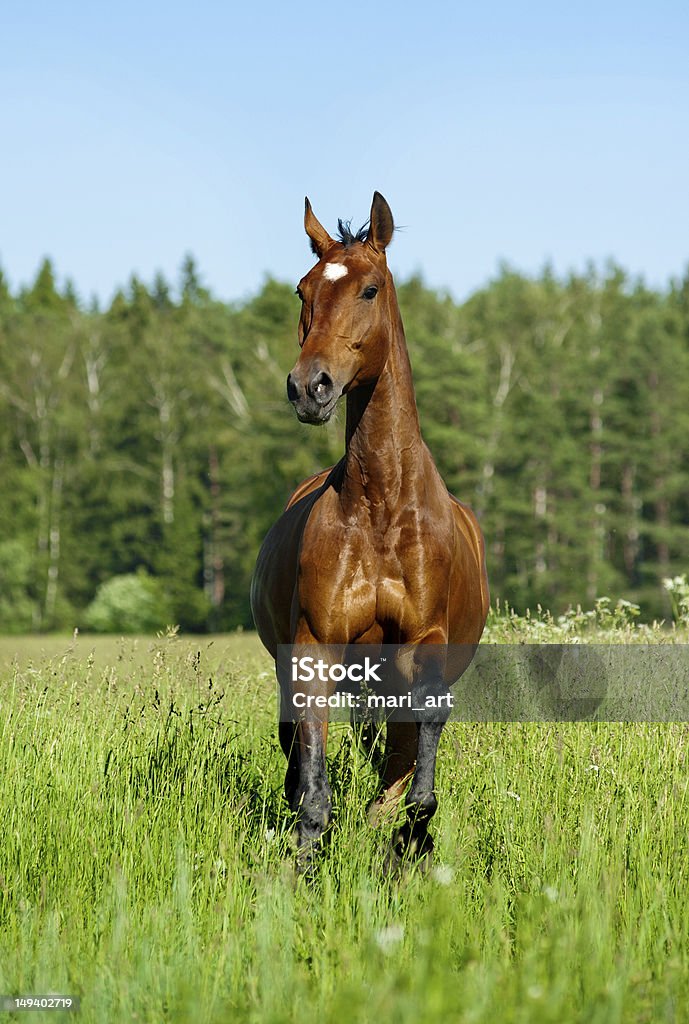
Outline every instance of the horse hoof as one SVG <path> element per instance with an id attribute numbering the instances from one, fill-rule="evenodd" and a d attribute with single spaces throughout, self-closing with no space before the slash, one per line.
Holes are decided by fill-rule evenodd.
<path id="1" fill-rule="evenodd" d="M 296 849 L 295 860 L 295 866 L 297 877 L 310 881 L 314 879 L 324 847 L 324 837 L 319 837 L 314 839 L 312 838 L 299 841 Z"/>
<path id="2" fill-rule="evenodd" d="M 405 876 L 417 872 L 425 876 L 429 873 L 432 866 L 434 845 L 433 840 L 428 832 L 421 834 L 412 832 L 409 826 L 405 826 L 396 833 L 391 842 L 385 859 L 384 866 L 386 873 L 399 876 Z"/>
<path id="3" fill-rule="evenodd" d="M 298 855 L 294 862 L 295 874 L 295 882 L 303 881 L 308 884 L 314 883 L 317 871 L 317 863 L 313 856 L 300 856 Z"/>
<path id="4" fill-rule="evenodd" d="M 400 856 L 392 844 L 388 850 L 384 862 L 384 874 L 392 879 L 403 880 L 415 875 L 427 877 L 431 871 L 433 859 L 432 851 L 418 858 L 411 858 L 407 856 Z"/>

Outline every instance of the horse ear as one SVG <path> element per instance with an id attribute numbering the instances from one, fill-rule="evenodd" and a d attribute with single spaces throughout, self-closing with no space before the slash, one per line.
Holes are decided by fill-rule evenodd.
<path id="1" fill-rule="evenodd" d="M 329 246 L 333 245 L 333 240 L 314 215 L 309 199 L 306 196 L 305 201 L 304 228 L 310 240 L 312 252 L 320 258 Z"/>
<path id="2" fill-rule="evenodd" d="M 370 224 L 367 241 L 375 250 L 381 253 L 385 251 L 391 240 L 394 230 L 394 222 L 391 210 L 386 200 L 378 191 L 374 193 L 370 216 Z"/>

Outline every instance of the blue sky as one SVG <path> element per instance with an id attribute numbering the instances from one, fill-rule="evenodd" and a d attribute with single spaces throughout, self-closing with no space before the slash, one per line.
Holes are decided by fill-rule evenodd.
<path id="1" fill-rule="evenodd" d="M 174 280 L 185 251 L 194 253 L 206 283 L 222 298 L 238 299 L 258 289 L 266 272 L 296 282 L 311 260 L 302 230 L 303 196 L 308 194 L 320 219 L 333 232 L 338 216 L 365 221 L 374 188 L 384 193 L 402 227 L 388 254 L 393 271 L 402 277 L 420 269 L 428 282 L 461 298 L 488 280 L 501 260 L 534 273 L 549 259 L 559 271 L 612 257 L 656 285 L 684 272 L 689 261 L 689 5 L 680 2 L 476 3 L 366 3 L 342 0 L 314 3 L 150 3 L 14 2 L 4 7 L 0 40 L 0 261 L 14 286 L 31 279 L 43 254 L 53 257 L 60 275 L 72 277 L 81 296 L 105 299 L 135 271 L 149 281 L 158 268 Z"/>

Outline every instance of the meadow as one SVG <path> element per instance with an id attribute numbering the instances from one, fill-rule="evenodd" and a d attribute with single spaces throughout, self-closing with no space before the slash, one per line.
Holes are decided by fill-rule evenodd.
<path id="1" fill-rule="evenodd" d="M 556 723 L 448 725 L 440 747 L 435 859 L 431 874 L 386 878 L 382 868 L 391 828 L 375 829 L 367 823 L 366 806 L 375 791 L 375 776 L 345 726 L 333 726 L 328 751 L 335 817 L 331 841 L 310 884 L 294 878 L 290 815 L 282 797 L 283 759 L 275 734 L 276 701 L 272 664 L 253 634 L 192 638 L 171 633 L 155 638 L 50 637 L 0 640 L 0 995 L 58 992 L 81 996 L 80 1021 L 87 1022 L 376 1022 L 640 1022 L 685 1021 L 689 1002 L 689 946 L 687 904 L 689 885 L 689 727 L 685 724 Z M 559 621 L 493 618 L 488 638 L 502 642 L 572 639 L 686 641 L 683 632 L 637 626 L 624 608 L 602 606 L 593 617 Z M 70 1020 L 66 1012 L 36 1013 L 32 1020 Z"/>

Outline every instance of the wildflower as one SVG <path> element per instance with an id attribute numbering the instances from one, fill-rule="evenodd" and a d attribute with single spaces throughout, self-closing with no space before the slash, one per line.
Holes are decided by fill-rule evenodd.
<path id="1" fill-rule="evenodd" d="M 439 885 L 447 886 L 451 884 L 454 876 L 454 869 L 448 865 L 437 865 L 432 870 L 432 877 Z"/>
<path id="2" fill-rule="evenodd" d="M 399 943 L 403 940 L 404 934 L 404 927 L 401 925 L 392 925 L 385 928 L 381 929 L 375 933 L 375 940 L 380 949 L 387 955 L 391 954 Z"/>

